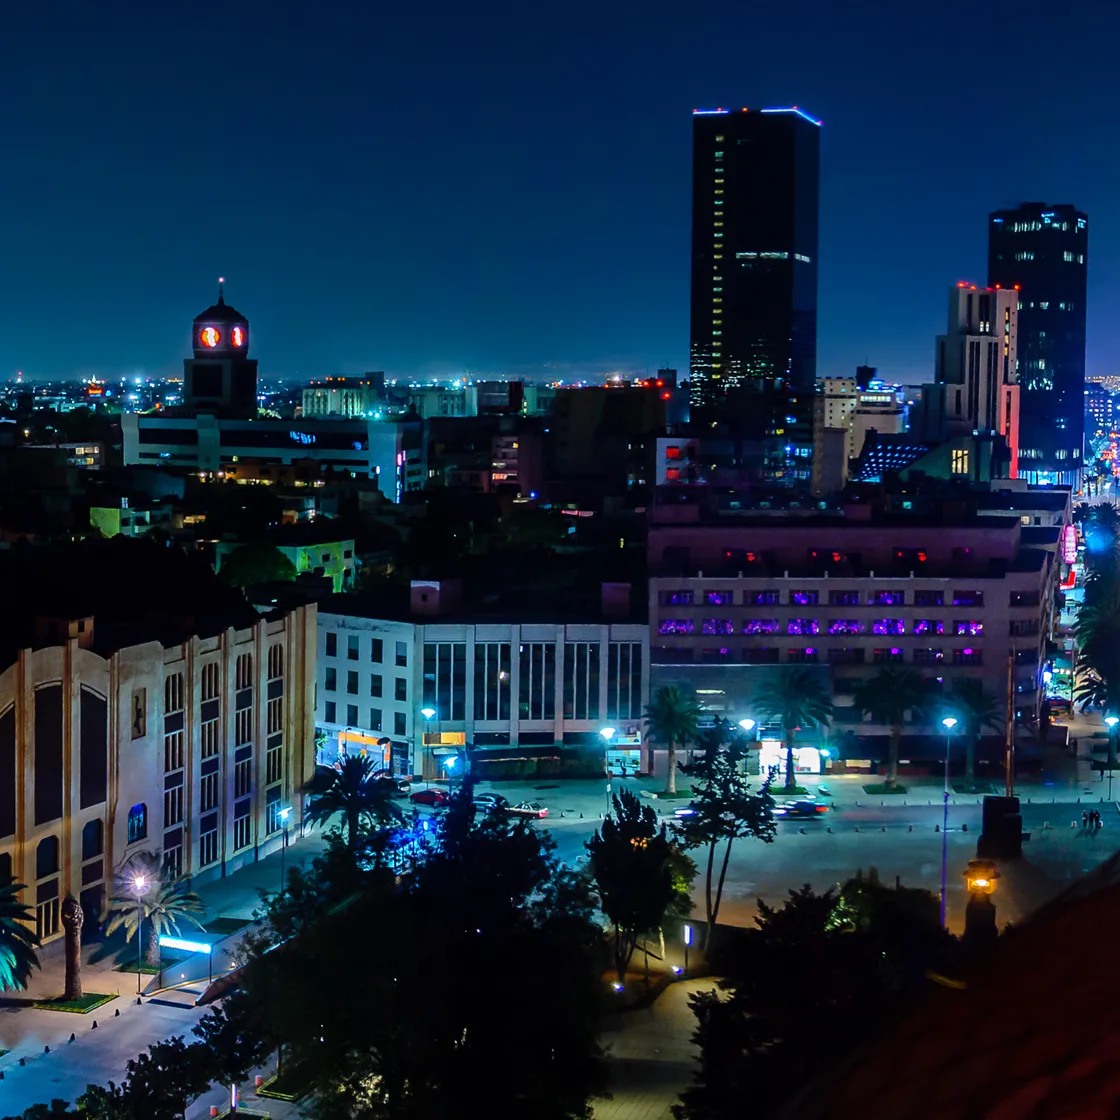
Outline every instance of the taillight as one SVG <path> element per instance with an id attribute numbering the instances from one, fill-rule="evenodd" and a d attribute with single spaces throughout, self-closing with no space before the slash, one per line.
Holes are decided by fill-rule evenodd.
<path id="1" fill-rule="evenodd" d="M 815 807 L 818 813 L 823 813 L 828 811 L 828 806 L 819 805 Z"/>

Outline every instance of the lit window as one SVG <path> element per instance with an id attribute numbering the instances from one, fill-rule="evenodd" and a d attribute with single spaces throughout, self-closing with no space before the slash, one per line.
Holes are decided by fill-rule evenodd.
<path id="1" fill-rule="evenodd" d="M 954 474 L 969 474 L 969 453 L 968 449 L 953 449 L 951 453 L 951 472 Z"/>

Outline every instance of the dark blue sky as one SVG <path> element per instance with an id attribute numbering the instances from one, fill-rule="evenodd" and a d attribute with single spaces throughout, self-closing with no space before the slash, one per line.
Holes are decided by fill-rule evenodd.
<path id="1" fill-rule="evenodd" d="M 213 299 L 216 276 L 225 274 L 230 301 L 249 317 L 262 374 L 305 376 L 383 368 L 391 373 L 598 371 L 687 364 L 691 107 L 800 104 L 823 119 L 819 372 L 838 375 L 865 359 L 904 381 L 931 377 L 933 337 L 943 326 L 947 287 L 959 279 L 984 280 L 987 210 L 1026 198 L 1076 203 L 1090 213 L 1089 372 L 1116 371 L 1120 285 L 1115 45 L 1120 19 L 1104 1 L 958 8 L 869 0 L 776 2 L 499 4 L 237 3 L 206 5 L 45 1 L 6 8 L 0 55 L 4 165 L 0 186 L 0 378 L 20 369 L 37 376 L 174 371 L 188 348 L 190 319 Z"/>

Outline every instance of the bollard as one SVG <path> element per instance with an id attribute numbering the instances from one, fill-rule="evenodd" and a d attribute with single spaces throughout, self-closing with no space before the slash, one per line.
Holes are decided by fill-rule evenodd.
<path id="1" fill-rule="evenodd" d="M 963 832 L 967 832 L 968 828 L 967 823 L 963 823 L 961 827 L 961 831 Z"/>
<path id="2" fill-rule="evenodd" d="M 219 1116 L 219 1110 L 218 1106 L 210 1106 L 210 1115 L 212 1118 Z"/>
<path id="3" fill-rule="evenodd" d="M 826 831 L 830 834 L 833 832 L 831 826 L 828 826 Z"/>
<path id="4" fill-rule="evenodd" d="M 0 1071 L 0 1081 L 4 1080 L 5 1079 L 5 1075 L 3 1071 Z"/>
<path id="5" fill-rule="evenodd" d="M 802 825 L 798 830 L 800 834 L 804 835 L 806 834 L 805 829 Z"/>
<path id="6" fill-rule="evenodd" d="M 860 830 L 858 824 L 857 826 L 855 826 L 854 830 L 857 834 Z"/>
<path id="7" fill-rule="evenodd" d="M 913 826 L 912 824 L 908 826 L 908 832 L 913 832 Z"/>
<path id="8" fill-rule="evenodd" d="M 114 1013 L 114 1017 L 119 1017 L 120 1015 L 120 1010 L 121 1009 L 117 1008 Z"/>
<path id="9" fill-rule="evenodd" d="M 44 1051 L 43 1052 L 48 1055 L 51 1051 L 49 1045 L 45 1045 L 44 1047 Z"/>
<path id="10" fill-rule="evenodd" d="M 21 1067 L 26 1065 L 26 1061 L 24 1057 L 20 1057 L 19 1064 Z"/>
<path id="11" fill-rule="evenodd" d="M 581 811 L 579 819 L 584 819 L 584 815 Z"/>
<path id="12" fill-rule="evenodd" d="M 937 833 L 941 831 L 940 826 L 939 824 L 935 824 L 935 833 Z"/>
<path id="13" fill-rule="evenodd" d="M 881 832 L 885 833 L 887 830 L 885 825 L 884 824 L 881 828 Z"/>
<path id="14" fill-rule="evenodd" d="M 69 1042 L 73 1042 L 76 1041 L 76 1037 L 75 1033 L 72 1032 L 69 1039 Z"/>
<path id="15" fill-rule="evenodd" d="M 98 1025 L 96 1020 L 94 1020 L 91 1025 L 91 1029 L 97 1029 Z"/>
<path id="16" fill-rule="evenodd" d="M 262 1087 L 264 1079 L 262 1075 L 256 1075 L 254 1082 L 254 1086 L 257 1091 Z"/>
<path id="17" fill-rule="evenodd" d="M 1070 829 L 1077 829 L 1079 826 L 1079 822 L 1075 820 L 1070 822 Z"/>

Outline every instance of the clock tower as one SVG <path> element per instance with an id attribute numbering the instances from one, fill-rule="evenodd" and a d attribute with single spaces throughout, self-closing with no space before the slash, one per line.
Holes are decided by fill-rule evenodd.
<path id="1" fill-rule="evenodd" d="M 248 357 L 249 326 L 247 319 L 224 301 L 224 280 L 220 280 L 218 301 L 194 319 L 192 333 L 193 357 L 184 360 L 184 403 L 188 408 L 233 418 L 255 419 L 257 415 L 257 361 Z"/>

